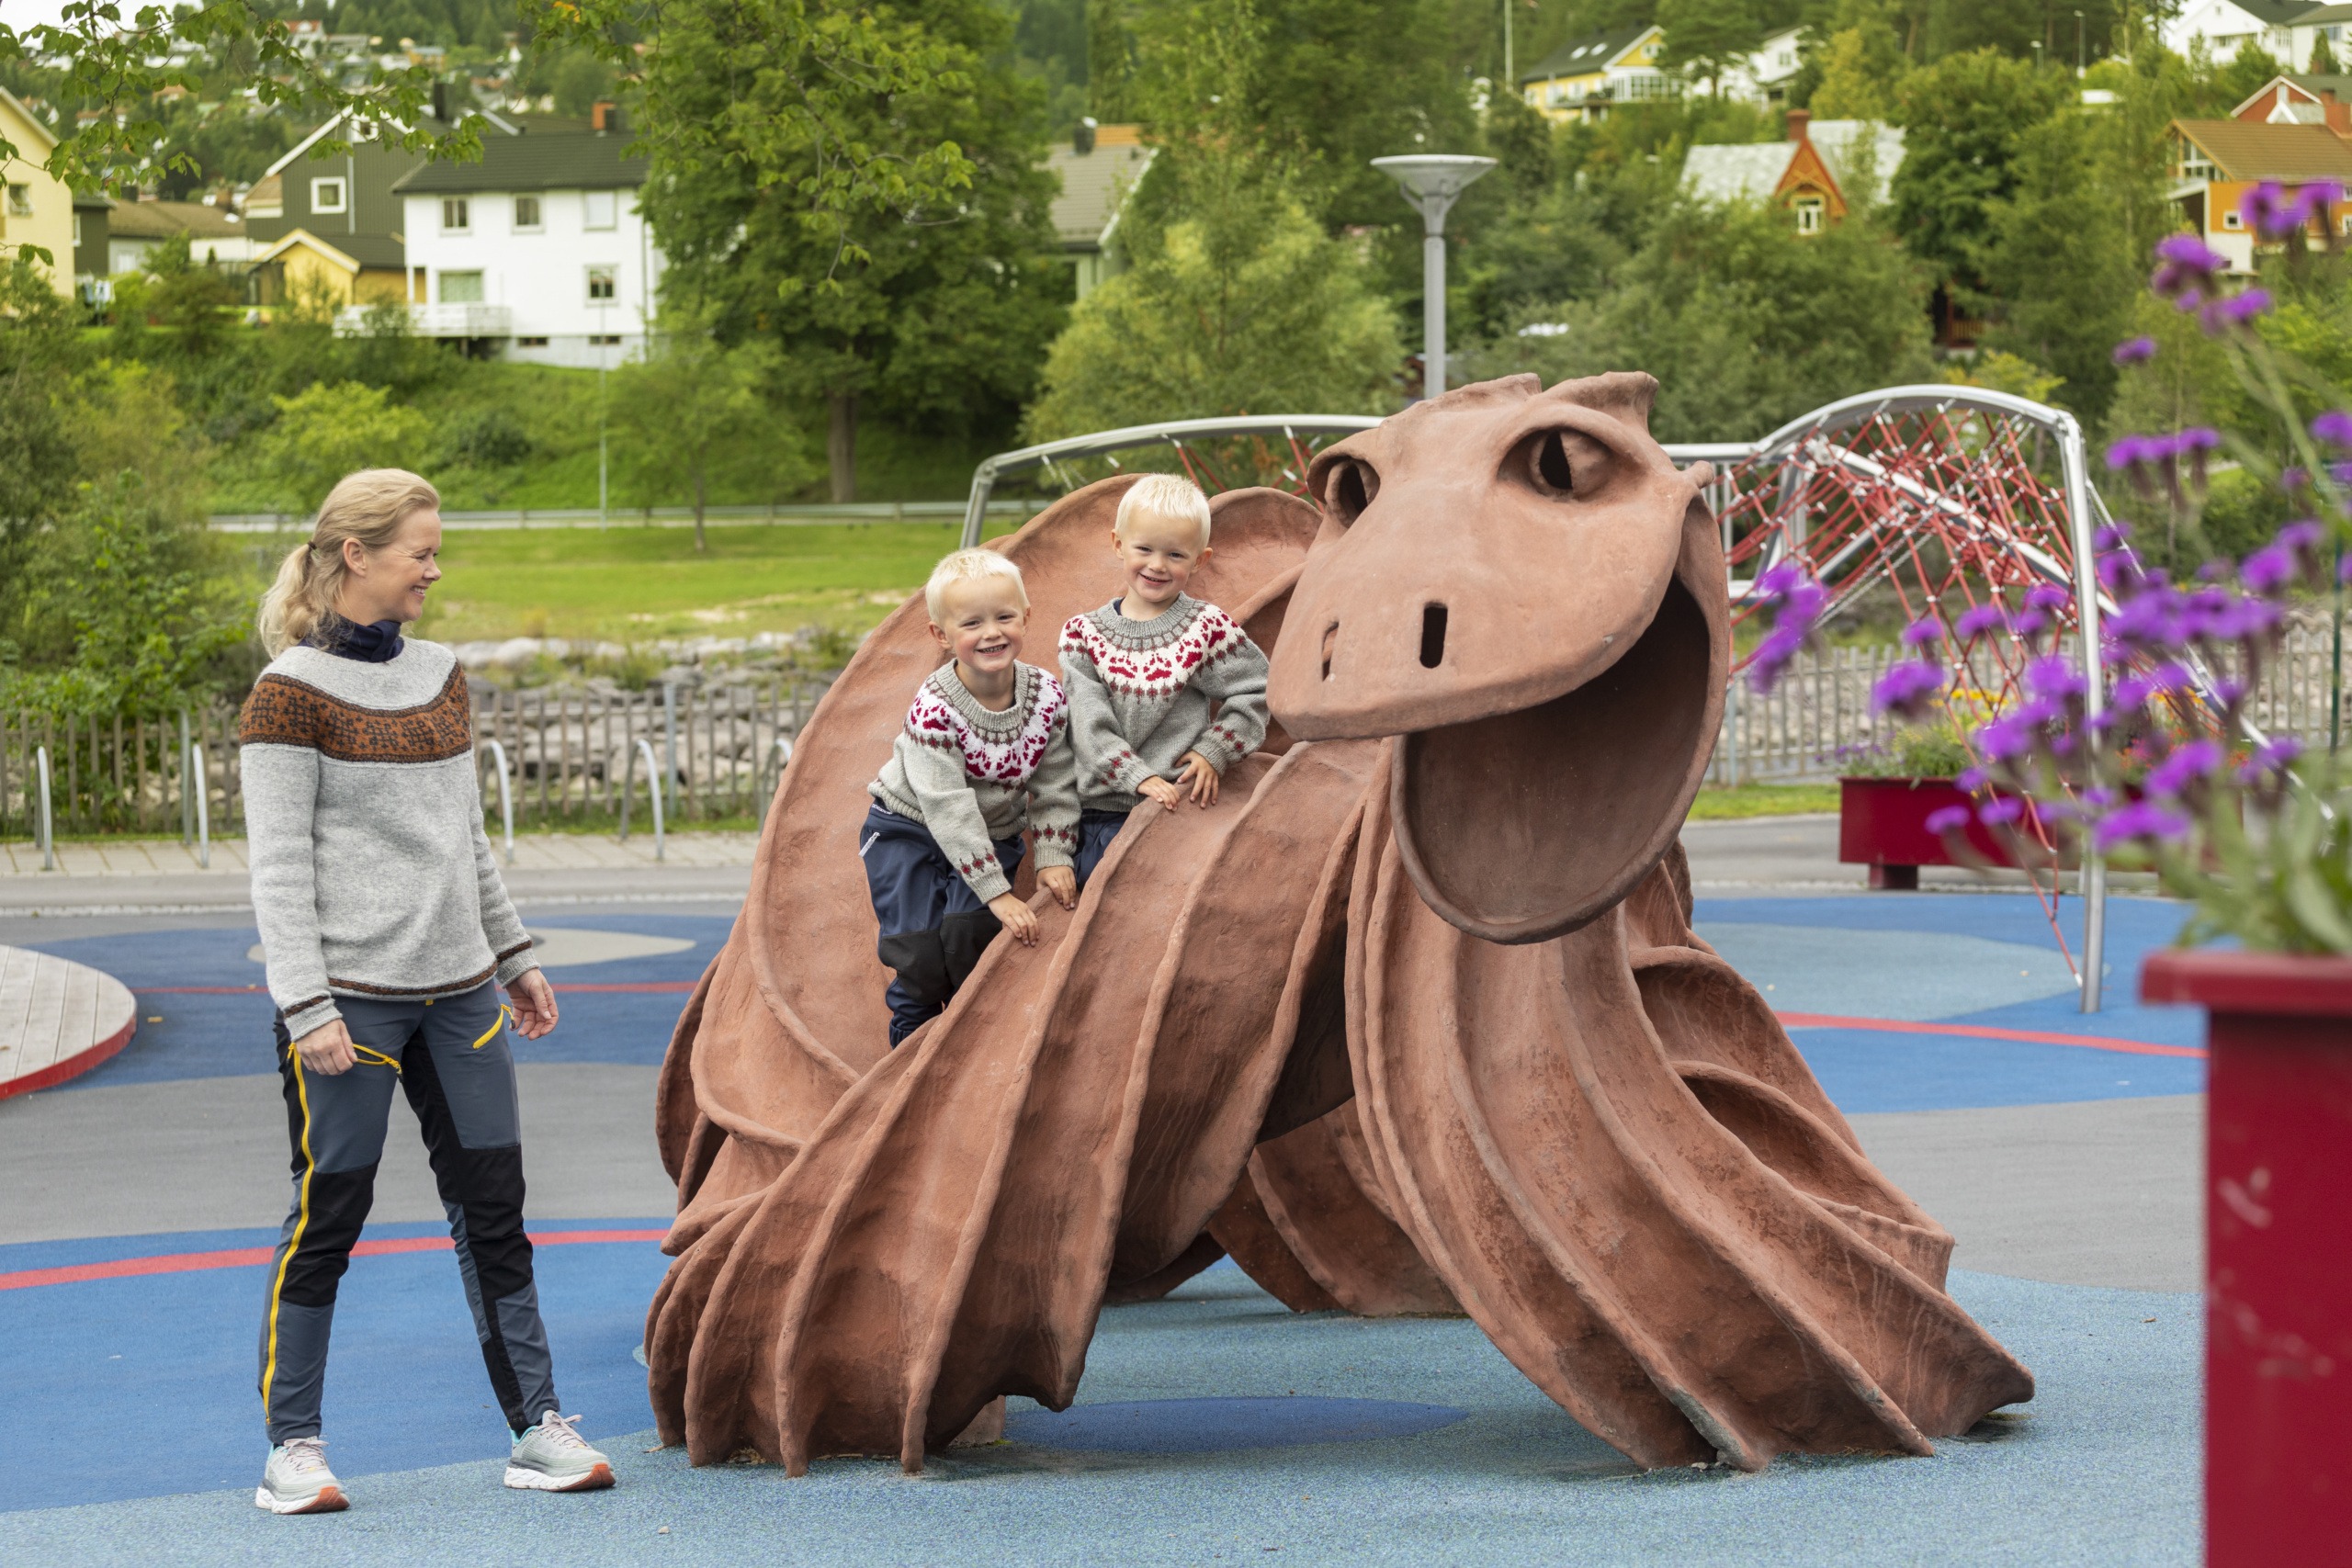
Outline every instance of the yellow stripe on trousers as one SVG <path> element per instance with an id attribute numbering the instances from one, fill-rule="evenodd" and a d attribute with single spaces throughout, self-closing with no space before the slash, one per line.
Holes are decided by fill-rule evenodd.
<path id="1" fill-rule="evenodd" d="M 315 1166 L 310 1145 L 311 1117 L 300 1052 L 289 1048 L 303 1124 L 299 1145 L 305 1168 L 299 1193 L 297 1224 L 272 1285 L 267 1326 L 267 1343 L 261 1389 L 266 1423 L 269 1418 L 278 1337 L 278 1312 L 284 1281 L 293 1256 L 297 1253 L 307 1227 L 310 1187 Z"/>

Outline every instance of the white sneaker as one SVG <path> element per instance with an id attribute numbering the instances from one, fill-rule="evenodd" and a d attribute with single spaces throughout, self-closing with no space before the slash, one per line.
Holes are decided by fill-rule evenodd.
<path id="1" fill-rule="evenodd" d="M 266 1464 L 264 1481 L 254 1494 L 255 1506 L 277 1514 L 290 1515 L 343 1511 L 348 1502 L 323 1457 L 324 1439 L 313 1437 L 293 1438 L 273 1448 Z"/>
<path id="2" fill-rule="evenodd" d="M 503 1483 L 509 1488 L 564 1492 L 592 1490 L 614 1486 L 616 1481 L 607 1457 L 586 1443 L 574 1429 L 581 1416 L 564 1416 L 551 1410 L 544 1413 L 541 1421 L 515 1438 Z"/>

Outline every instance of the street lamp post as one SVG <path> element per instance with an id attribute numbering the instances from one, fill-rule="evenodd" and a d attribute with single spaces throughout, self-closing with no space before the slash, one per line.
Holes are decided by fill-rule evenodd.
<path id="1" fill-rule="evenodd" d="M 1446 385 L 1445 254 L 1442 227 L 1447 212 L 1464 188 L 1496 165 L 1495 159 L 1470 155 L 1429 154 L 1385 157 L 1372 160 L 1373 165 L 1394 177 L 1424 220 L 1424 394 L 1430 398 L 1442 394 Z"/>

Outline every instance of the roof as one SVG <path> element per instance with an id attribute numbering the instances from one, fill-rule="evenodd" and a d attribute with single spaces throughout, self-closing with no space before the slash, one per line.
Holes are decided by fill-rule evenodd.
<path id="1" fill-rule="evenodd" d="M 305 158 L 314 144 L 338 131 L 351 113 L 347 110 L 332 117 L 314 128 L 265 171 L 264 178 L 278 174 L 300 159 Z M 420 116 L 420 123 L 434 135 L 445 134 L 454 127 L 428 114 Z M 515 129 L 502 117 L 482 111 L 474 111 L 481 113 L 491 129 L 514 134 Z"/>
<path id="2" fill-rule="evenodd" d="M 1604 71 L 1656 30 L 1655 24 L 1645 23 L 1571 39 L 1562 44 L 1534 66 L 1519 73 L 1521 85 L 1557 77 L 1594 74 Z"/>
<path id="3" fill-rule="evenodd" d="M 1891 179 L 1903 160 L 1905 143 L 1902 130 L 1865 120 L 1836 119 L 1811 122 L 1806 135 L 1848 200 L 1873 203 L 1884 200 Z M 1684 183 L 1691 195 L 1702 201 L 1769 200 L 1777 191 L 1798 145 L 1793 140 L 1762 143 L 1695 145 L 1689 150 L 1684 167 Z"/>
<path id="4" fill-rule="evenodd" d="M 192 239 L 241 238 L 247 231 L 229 211 L 199 202 L 140 200 L 117 203 L 109 218 L 109 234 L 114 237 L 129 239 L 166 239 L 186 231 Z"/>
<path id="5" fill-rule="evenodd" d="M 109 210 L 119 204 L 102 191 L 74 191 L 72 199 L 73 209 L 76 210 Z"/>
<path id="6" fill-rule="evenodd" d="M 4 102 L 20 117 L 36 135 L 43 139 L 47 145 L 40 150 L 45 153 L 55 148 L 58 140 L 54 133 L 18 98 L 4 87 L 0 87 L 0 102 Z"/>
<path id="7" fill-rule="evenodd" d="M 483 157 L 477 163 L 426 162 L 394 182 L 391 189 L 401 194 L 467 194 L 493 191 L 639 187 L 645 183 L 650 159 L 623 155 L 632 140 L 628 132 L 555 131 L 483 139 Z"/>
<path id="8" fill-rule="evenodd" d="M 1152 163 L 1156 150 L 1142 147 L 1131 126 L 1100 127 L 1093 151 L 1080 154 L 1070 143 L 1056 143 L 1048 153 L 1047 168 L 1060 176 L 1061 189 L 1051 204 L 1051 220 L 1065 247 L 1094 248 L 1103 241 L 1125 200 Z M 1115 141 L 1108 134 L 1115 130 L 1130 133 Z"/>
<path id="9" fill-rule="evenodd" d="M 2176 119 L 2171 128 L 2201 148 L 2226 179 L 2352 179 L 2352 146 L 2323 124 Z"/>
<path id="10" fill-rule="evenodd" d="M 256 265 L 277 260 L 289 251 L 298 248 L 308 249 L 349 272 L 359 271 L 363 264 L 342 246 L 323 240 L 298 227 L 269 245 L 255 260 Z"/>
<path id="11" fill-rule="evenodd" d="M 2315 100 L 2331 96 L 2340 102 L 2352 103 L 2352 76 L 2338 74 L 2308 74 L 2289 73 L 2275 75 L 2229 111 L 2232 118 L 2244 115 L 2249 107 L 2271 96 L 2277 87 L 2284 84 Z M 2324 8 L 2344 13 L 2338 21 L 2352 20 L 2352 4 Z"/>

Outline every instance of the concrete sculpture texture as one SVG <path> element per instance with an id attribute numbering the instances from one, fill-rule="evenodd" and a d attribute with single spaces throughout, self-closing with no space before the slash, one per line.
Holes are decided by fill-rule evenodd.
<path id="1" fill-rule="evenodd" d="M 1757 992 L 1695 935 L 1677 834 L 1706 766 L 1728 672 L 1727 583 L 1699 473 L 1679 473 L 1646 430 L 1652 379 L 1618 374 L 1544 389 L 1529 376 L 1459 389 L 1327 450 L 1309 474 L 1318 506 L 1268 489 L 1216 498 L 1214 555 L 1193 584 L 1270 649 L 1275 731 L 1208 808 L 1136 812 L 1073 913 L 1039 899 L 1040 944 L 996 943 L 945 1014 L 892 1053 L 852 832 L 910 694 L 936 660 L 919 597 L 875 631 L 810 721 L 770 816 L 743 916 L 682 1018 L 662 1075 L 658 1133 L 681 1202 L 646 1340 L 660 1430 L 699 1464 L 752 1451 L 796 1474 L 828 1453 L 894 1454 L 914 1471 L 929 1450 L 1001 1431 L 1003 1394 L 1069 1404 L 1103 1303 L 1159 1293 L 1227 1251 L 1288 1306 L 1375 1314 L 1467 1312 L 1525 1374 L 1589 1428 L 1644 1466 L 1717 1461 L 1754 1471 L 1782 1451 L 1916 1453 L 2033 1392 L 2030 1375 L 1943 1292 L 1952 1238 L 1874 1169 Z M 1033 593 L 1033 640 L 1116 592 L 1108 536 L 1123 478 L 1073 492 L 1006 542 Z"/>

